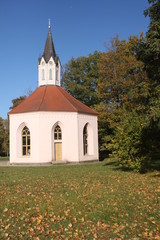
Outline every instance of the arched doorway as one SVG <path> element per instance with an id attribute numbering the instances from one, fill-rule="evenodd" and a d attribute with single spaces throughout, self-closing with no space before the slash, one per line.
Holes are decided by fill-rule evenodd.
<path id="1" fill-rule="evenodd" d="M 54 151 L 55 161 L 62 160 L 62 131 L 59 125 L 56 125 L 55 129 L 54 130 Z"/>

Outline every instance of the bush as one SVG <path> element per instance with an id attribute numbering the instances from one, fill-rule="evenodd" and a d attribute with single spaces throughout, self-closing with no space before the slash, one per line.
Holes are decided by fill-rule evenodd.
<path id="1" fill-rule="evenodd" d="M 132 170 L 139 172 L 143 172 L 146 171 L 148 165 L 151 159 L 150 154 L 146 154 L 143 136 L 143 132 L 145 128 L 147 123 L 145 117 L 140 116 L 135 112 L 127 112 L 125 109 L 122 117 L 121 115 L 121 118 L 119 124 L 115 129 L 114 136 L 112 137 L 110 136 L 106 137 L 106 142 L 105 147 L 109 149 L 107 150 L 113 150 L 109 157 L 113 157 L 117 159 L 118 159 L 119 164 L 122 168 Z"/>

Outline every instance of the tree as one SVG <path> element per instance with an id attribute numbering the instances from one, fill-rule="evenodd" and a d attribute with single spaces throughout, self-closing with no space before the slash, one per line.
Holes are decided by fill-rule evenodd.
<path id="1" fill-rule="evenodd" d="M 21 96 L 12 100 L 12 106 L 9 108 L 12 109 L 19 105 L 22 101 L 26 99 L 27 97 L 28 96 L 25 95 Z"/>
<path id="2" fill-rule="evenodd" d="M 4 136 L 4 140 L 2 146 L 4 154 L 8 156 L 9 154 L 9 124 L 8 119 L 4 119 L 6 120 L 3 120 L 4 129 L 5 133 Z"/>
<path id="3" fill-rule="evenodd" d="M 150 17 L 150 21 L 148 33 L 147 31 L 146 36 L 143 40 L 139 46 L 138 44 L 137 53 L 138 57 L 145 63 L 145 67 L 147 72 L 150 79 L 150 80 L 154 80 L 156 82 L 160 83 L 160 0 L 148 0 L 149 4 L 152 4 L 149 8 L 144 11 L 144 15 Z"/>
<path id="4" fill-rule="evenodd" d="M 8 120 L 3 120 L 4 133 L 4 137 L 2 146 L 3 152 L 4 153 L 8 156 L 9 154 L 9 125 Z M 27 95 L 24 95 L 16 98 L 12 100 L 12 106 L 10 107 L 10 111 L 11 110 L 17 106 L 29 96 L 32 92 L 33 91 L 29 90 L 28 91 Z"/>
<path id="5" fill-rule="evenodd" d="M 117 36 L 111 41 L 111 45 L 107 52 L 102 54 L 99 59 L 99 75 L 98 92 L 101 103 L 96 107 L 100 114 L 101 122 L 107 125 L 110 130 L 110 135 L 105 134 L 101 148 L 104 149 L 108 149 L 111 153 L 110 155 L 117 158 L 121 166 L 140 171 L 142 171 L 147 164 L 149 159 L 144 150 L 143 132 L 147 125 L 148 124 L 147 107 L 149 95 L 149 83 L 147 75 L 144 69 L 144 65 L 142 61 L 136 59 L 136 55 L 134 51 L 134 45 L 142 41 L 136 36 L 130 38 L 128 42 L 124 40 L 120 41 Z"/>
<path id="6" fill-rule="evenodd" d="M 138 38 L 139 37 L 131 37 L 128 42 L 124 40 L 120 41 L 117 37 L 111 40 L 111 45 L 107 52 L 102 54 L 99 59 L 99 75 L 98 92 L 101 102 L 98 106 L 98 110 L 103 114 L 105 118 L 110 126 L 110 128 L 114 128 L 119 122 L 122 109 L 121 107 L 125 104 L 125 106 L 128 110 L 137 106 L 140 102 L 145 101 L 148 94 L 148 81 L 146 73 L 144 71 L 144 64 L 140 61 L 137 60 L 132 50 L 134 45 Z M 138 112 L 144 111 L 143 106 L 139 106 Z"/>
<path id="7" fill-rule="evenodd" d="M 3 144 L 5 136 L 5 132 L 4 127 L 3 120 L 0 116 L 0 157 L 3 153 Z"/>
<path id="8" fill-rule="evenodd" d="M 136 46 L 136 48 L 137 58 L 144 62 L 145 69 L 147 72 L 148 76 L 150 80 L 150 99 L 149 103 L 150 107 L 150 115 L 152 119 L 151 121 L 155 120 L 156 122 L 160 117 L 160 112 L 159 108 L 160 102 L 160 0 L 148 0 L 148 1 L 151 6 L 147 9 L 144 11 L 144 15 L 150 17 L 150 21 L 148 33 L 147 31 L 146 36 L 140 44 Z"/>
<path id="9" fill-rule="evenodd" d="M 137 58 L 143 61 L 145 69 L 148 75 L 150 81 L 149 90 L 148 112 L 149 122 L 148 127 L 146 130 L 145 134 L 148 138 L 149 143 L 149 150 L 152 156 L 152 160 L 154 157 L 154 153 L 159 153 L 159 157 L 160 155 L 160 107 L 159 109 L 160 103 L 160 0 L 148 0 L 150 7 L 144 11 L 144 15 L 150 17 L 150 22 L 148 31 L 145 38 L 143 40 L 139 45 L 136 45 L 135 49 L 137 54 Z"/>
<path id="10" fill-rule="evenodd" d="M 85 104 L 90 107 L 94 107 L 94 105 L 98 103 L 97 88 L 99 74 L 98 73 L 97 63 L 99 58 L 100 53 L 96 51 L 92 54 L 88 54 L 90 55 L 87 57 L 79 57 L 76 59 L 72 58 L 65 66 L 65 69 L 64 74 L 62 80 L 62 85 L 65 89 L 67 91 L 77 99 L 84 103 Z"/>

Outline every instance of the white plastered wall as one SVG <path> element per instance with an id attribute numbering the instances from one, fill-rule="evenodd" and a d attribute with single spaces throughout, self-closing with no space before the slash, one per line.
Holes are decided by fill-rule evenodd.
<path id="1" fill-rule="evenodd" d="M 80 161 L 89 161 L 98 160 L 99 158 L 98 141 L 98 129 L 97 116 L 94 115 L 78 114 L 78 118 L 79 134 L 78 138 L 79 140 L 79 157 Z M 86 124 L 87 124 L 88 138 L 88 154 L 84 155 L 83 142 L 83 130 Z"/>
<path id="2" fill-rule="evenodd" d="M 97 116 L 88 115 L 69 112 L 36 112 L 32 113 L 28 113 L 12 114 L 9 116 L 10 124 L 10 164 L 23 163 L 48 163 L 54 161 L 54 129 L 57 124 L 61 127 L 62 133 L 62 160 L 69 162 L 76 162 L 94 160 L 98 160 L 98 139 L 97 120 Z M 22 130 L 24 126 L 28 127 L 30 131 L 31 141 L 31 152 L 30 156 L 22 156 Z M 89 150 L 87 155 L 83 155 L 83 129 L 86 123 L 88 124 L 88 128 L 89 134 L 88 138 L 89 144 Z"/>
<path id="3" fill-rule="evenodd" d="M 62 160 L 66 161 L 75 162 L 79 162 L 78 153 L 78 128 L 77 113 L 57 112 L 37 112 L 33 113 L 28 113 L 12 114 L 9 116 L 10 122 L 10 163 L 46 163 L 54 161 L 54 136 L 53 132 L 57 122 L 62 129 Z M 26 126 L 29 128 L 31 137 L 31 152 L 30 156 L 22 156 L 22 140 L 21 133 L 24 126 Z"/>
<path id="4" fill-rule="evenodd" d="M 39 86 L 48 85 L 56 85 L 60 86 L 60 75 L 61 69 L 60 62 L 58 62 L 58 69 L 57 67 L 52 57 L 50 59 L 47 64 L 42 56 L 42 58 L 40 64 L 38 66 L 38 84 Z M 50 78 L 50 76 L 49 71 L 51 70 L 52 72 L 52 78 Z M 56 71 L 58 70 L 58 79 L 56 79 Z M 44 78 L 43 80 L 42 71 L 44 71 Z"/>

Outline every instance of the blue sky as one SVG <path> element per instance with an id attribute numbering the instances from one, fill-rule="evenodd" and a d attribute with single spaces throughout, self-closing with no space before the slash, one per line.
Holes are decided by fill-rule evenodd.
<path id="1" fill-rule="evenodd" d="M 59 56 L 63 67 L 72 57 L 86 56 L 95 51 L 105 51 L 104 43 L 110 41 L 110 39 L 118 34 L 120 39 L 128 39 L 129 36 L 138 34 L 143 31 L 145 34 L 148 28 L 149 19 L 144 17 L 143 12 L 148 6 L 148 0 L 72 0 L 0 0 L 0 88 L 0 116 L 5 119 L 7 116 L 12 99 L 28 93 L 29 90 L 35 90 L 38 85 L 38 58 L 43 52 L 48 32 L 48 19 L 51 18 L 51 27 L 52 35 L 56 51 Z"/>

